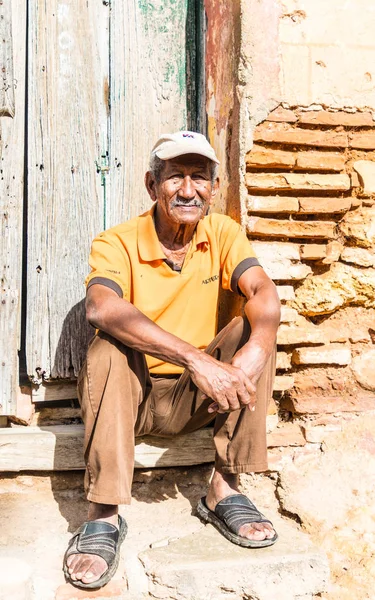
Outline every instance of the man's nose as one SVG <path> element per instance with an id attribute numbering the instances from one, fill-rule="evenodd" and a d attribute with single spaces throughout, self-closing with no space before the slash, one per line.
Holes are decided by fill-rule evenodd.
<path id="1" fill-rule="evenodd" d="M 186 199 L 190 199 L 195 197 L 196 193 L 194 185 L 192 180 L 190 176 L 185 176 L 187 177 L 184 177 L 181 183 L 181 187 L 179 191 L 179 195 Z"/>

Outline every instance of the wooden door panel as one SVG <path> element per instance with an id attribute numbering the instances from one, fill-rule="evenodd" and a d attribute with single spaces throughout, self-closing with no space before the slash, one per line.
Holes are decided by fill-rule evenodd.
<path id="1" fill-rule="evenodd" d="M 0 199 L 0 217 L 1 221 L 0 234 L 0 278 L 1 282 L 0 327 L 0 415 L 15 414 L 18 385 L 18 351 L 20 347 L 20 332 L 22 256 L 23 188 L 24 166 L 24 118 L 26 17 L 25 4 L 23 0 L 5 0 L 2 15 L 1 39 L 5 39 L 5 64 L 7 83 L 11 88 L 4 92 L 1 102 L 3 115 L 0 120 L 1 134 L 0 152 L 1 156 Z M 12 74 L 11 62 L 15 65 Z M 15 78 L 11 82 L 8 78 Z"/>
<path id="2" fill-rule="evenodd" d="M 151 206 L 143 182 L 151 149 L 161 133 L 172 132 L 187 127 L 186 54 L 186 28 L 188 0 L 112 0 L 110 52 L 111 70 L 111 119 L 110 142 L 110 188 L 107 206 L 107 226 L 109 227 L 143 212 Z"/>
<path id="3" fill-rule="evenodd" d="M 88 258 L 91 242 L 97 233 L 146 210 L 150 204 L 143 182 L 151 148 L 161 133 L 186 128 L 193 97 L 187 93 L 187 65 L 196 52 L 188 54 L 195 37 L 191 30 L 193 0 L 113 0 L 109 3 L 96 0 L 51 0 L 47 3 L 29 0 L 30 24 L 29 62 L 28 189 L 27 334 L 26 347 L 28 376 L 35 382 L 76 376 L 83 361 L 91 331 L 84 319 L 84 280 L 88 270 Z"/>
<path id="4" fill-rule="evenodd" d="M 88 271 L 87 260 L 92 239 L 104 227 L 104 210 L 101 178 L 96 165 L 102 153 L 107 150 L 108 123 L 108 65 L 109 7 L 96 0 L 29 0 L 29 28 L 28 147 L 28 202 L 27 329 L 26 350 L 28 375 L 36 382 L 44 378 L 77 376 L 89 333 L 83 317 L 84 279 Z"/>

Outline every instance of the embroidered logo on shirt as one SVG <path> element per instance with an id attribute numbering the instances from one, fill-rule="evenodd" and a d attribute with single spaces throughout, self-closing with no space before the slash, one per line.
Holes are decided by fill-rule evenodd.
<path id="1" fill-rule="evenodd" d="M 203 284 L 208 284 L 215 281 L 219 279 L 219 275 L 215 275 L 207 279 L 203 280 L 202 281 Z"/>
<path id="2" fill-rule="evenodd" d="M 119 271 L 114 270 L 110 269 L 106 269 L 107 272 L 110 272 L 114 274 L 121 274 L 121 272 Z"/>

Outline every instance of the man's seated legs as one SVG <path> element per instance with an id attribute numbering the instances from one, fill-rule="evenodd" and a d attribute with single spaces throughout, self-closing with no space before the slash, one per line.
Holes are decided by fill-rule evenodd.
<path id="1" fill-rule="evenodd" d="M 101 333 L 92 342 L 79 382 L 80 397 L 85 425 L 85 458 L 87 466 L 85 481 L 87 497 L 90 502 L 88 520 L 104 520 L 117 526 L 117 504 L 130 504 L 134 459 L 134 436 L 150 433 L 161 436 L 170 436 L 187 433 L 203 427 L 215 418 L 214 437 L 216 448 L 215 471 L 206 498 L 207 507 L 213 511 L 218 502 L 229 495 L 238 493 L 237 474 L 242 472 L 263 471 L 267 468 L 265 429 L 265 420 L 268 402 L 271 397 L 274 372 L 274 357 L 271 358 L 257 386 L 257 407 L 253 412 L 246 408 L 226 414 L 215 415 L 208 412 L 211 400 L 204 397 L 192 382 L 186 370 L 179 378 L 168 380 L 150 377 L 143 355 L 124 346 L 113 338 Z M 247 319 L 237 318 L 219 333 L 207 349 L 210 354 L 221 361 L 229 363 L 234 354 L 249 339 L 250 330 Z M 94 555 L 74 555 L 67 561 L 72 579 L 88 583 L 96 580 L 108 569 L 105 560 Z M 249 539 L 260 540 L 273 537 L 274 531 L 268 524 L 243 525 L 239 534 Z"/>

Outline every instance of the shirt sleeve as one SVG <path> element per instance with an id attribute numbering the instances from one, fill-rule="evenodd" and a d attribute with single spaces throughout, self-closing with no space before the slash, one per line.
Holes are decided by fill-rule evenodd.
<path id="1" fill-rule="evenodd" d="M 101 284 L 114 290 L 119 296 L 129 300 L 130 296 L 130 261 L 126 249 L 117 236 L 104 231 L 96 237 L 92 244 L 89 260 L 89 264 L 91 268 L 91 272 L 86 278 L 85 283 L 87 289 L 95 284 Z"/>
<path id="2" fill-rule="evenodd" d="M 230 218 L 225 216 L 220 234 L 220 259 L 222 278 L 221 284 L 223 288 L 242 294 L 238 286 L 238 281 L 242 274 L 249 268 L 260 265 L 252 246 L 240 225 Z"/>

